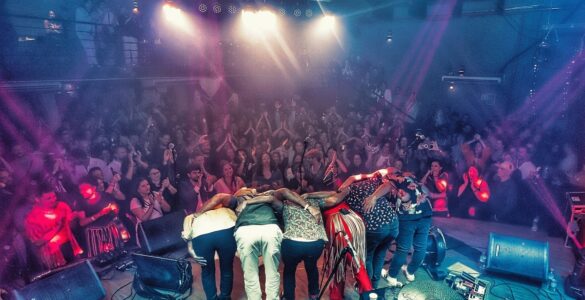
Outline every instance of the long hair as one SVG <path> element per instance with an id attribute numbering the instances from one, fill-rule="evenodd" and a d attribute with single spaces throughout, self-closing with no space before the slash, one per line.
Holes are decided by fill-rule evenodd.
<path id="1" fill-rule="evenodd" d="M 236 178 L 236 169 L 230 162 L 223 160 L 220 163 L 221 167 L 222 177 L 221 177 L 227 185 L 228 184 L 225 178 L 224 169 L 226 165 L 228 165 L 232 168 L 231 185 L 229 188 L 231 189 L 235 189 L 237 187 Z"/>
<path id="2" fill-rule="evenodd" d="M 132 198 L 137 198 L 141 205 L 141 207 L 144 207 L 145 203 L 145 201 L 141 194 L 138 191 L 139 186 L 142 181 L 146 181 L 150 186 L 150 184 L 149 180 L 145 177 L 138 177 L 133 183 L 131 192 Z M 152 193 L 152 189 L 151 192 L 149 193 Z"/>
<path id="3" fill-rule="evenodd" d="M 267 155 L 268 155 L 269 159 L 269 167 L 271 172 L 273 172 L 277 171 L 276 165 L 271 156 L 270 153 L 266 152 L 263 152 L 260 156 L 260 161 L 256 170 L 256 175 L 259 176 L 263 176 L 263 168 L 264 166 L 262 162 L 262 156 Z"/>

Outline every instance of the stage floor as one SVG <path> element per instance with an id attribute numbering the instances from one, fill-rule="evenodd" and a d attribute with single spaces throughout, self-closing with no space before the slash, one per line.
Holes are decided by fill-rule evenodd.
<path id="1" fill-rule="evenodd" d="M 448 250 L 444 261 L 440 269 L 446 271 L 447 267 L 457 263 L 463 264 L 475 270 L 479 270 L 478 263 L 480 254 L 486 251 L 490 232 L 513 236 L 525 239 L 541 241 L 548 241 L 550 245 L 550 267 L 555 270 L 559 293 L 545 293 L 537 283 L 528 282 L 520 278 L 495 274 L 482 274 L 480 278 L 490 282 L 490 291 L 486 299 L 562 299 L 569 298 L 564 294 L 562 281 L 572 271 L 574 263 L 574 256 L 571 249 L 564 247 L 564 239 L 560 237 L 548 237 L 546 233 L 540 232 L 533 232 L 527 227 L 463 219 L 434 217 L 433 224 L 441 229 L 446 237 Z M 387 289 L 386 294 L 387 299 L 421 300 L 426 299 L 464 299 L 448 287 L 447 283 L 440 281 L 433 281 L 422 267 L 416 274 L 417 280 L 401 289 Z M 102 281 L 107 293 L 106 299 L 143 299 L 132 291 L 131 284 L 133 277 L 133 271 L 120 272 L 115 270 L 102 277 Z M 235 276 L 232 299 L 246 299 L 243 284 L 242 270 L 237 257 L 234 263 Z M 297 270 L 297 282 L 296 295 L 297 299 L 307 299 L 307 282 L 302 263 Z M 205 299 L 201 284 L 199 265 L 192 263 L 194 279 L 193 291 L 189 299 Z M 358 299 L 359 295 L 353 288 L 352 280 L 348 277 L 346 284 L 345 299 Z M 406 281 L 401 273 L 399 280 Z M 386 286 L 382 281 L 378 288 Z M 387 258 L 392 258 L 390 251 Z M 329 299 L 326 292 L 324 299 Z M 217 275 L 219 283 L 219 271 Z"/>

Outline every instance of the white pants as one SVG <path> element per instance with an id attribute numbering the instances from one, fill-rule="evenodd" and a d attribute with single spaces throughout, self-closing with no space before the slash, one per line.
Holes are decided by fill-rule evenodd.
<path id="1" fill-rule="evenodd" d="M 236 241 L 244 275 L 244 281 L 246 294 L 248 300 L 262 300 L 262 293 L 259 278 L 259 256 L 263 257 L 264 266 L 266 278 L 265 282 L 266 296 L 266 300 L 279 300 L 280 276 L 278 269 L 280 258 L 280 249 L 282 238 L 282 232 L 278 226 L 274 224 L 269 225 L 251 225 L 239 227 L 234 234 Z"/>

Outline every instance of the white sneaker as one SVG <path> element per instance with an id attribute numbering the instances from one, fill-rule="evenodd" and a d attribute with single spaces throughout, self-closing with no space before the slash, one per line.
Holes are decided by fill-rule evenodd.
<path id="1" fill-rule="evenodd" d="M 402 287 L 403 285 L 402 283 L 397 280 L 397 278 L 395 278 L 388 276 L 388 272 L 386 269 L 382 269 L 381 273 L 381 277 L 388 283 L 388 287 Z"/>
<path id="2" fill-rule="evenodd" d="M 413 274 L 408 273 L 407 268 L 407 267 L 405 264 L 403 267 L 402 265 L 402 270 L 406 278 L 409 282 L 411 282 L 415 280 L 415 275 Z"/>

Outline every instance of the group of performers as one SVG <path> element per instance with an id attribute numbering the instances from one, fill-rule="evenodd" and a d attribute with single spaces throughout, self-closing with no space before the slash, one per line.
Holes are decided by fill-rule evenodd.
<path id="1" fill-rule="evenodd" d="M 188 243 L 189 254 L 202 266 L 202 283 L 207 299 L 230 299 L 233 283 L 233 263 L 236 251 L 238 251 L 244 276 L 245 291 L 248 299 L 263 299 L 259 279 L 259 257 L 263 257 L 264 269 L 266 273 L 265 291 L 266 299 L 295 299 L 295 275 L 298 264 L 303 261 L 307 275 L 309 299 L 318 299 L 321 291 L 317 261 L 323 255 L 323 275 L 332 277 L 329 287 L 329 299 L 343 299 L 347 272 L 352 274 L 359 292 L 366 293 L 375 289 L 383 279 L 386 286 L 398 287 L 403 284 L 396 279 L 401 270 L 408 281 L 416 280 L 414 275 L 424 258 L 432 213 L 429 193 L 412 174 L 399 172 L 392 167 L 371 173 L 351 176 L 334 191 L 313 192 L 300 195 L 286 188 L 261 192 L 244 187 L 233 194 L 217 194 L 204 203 L 196 213 L 188 215 L 184 221 L 182 236 Z M 83 199 L 71 207 L 59 201 L 52 189 L 39 189 L 33 209 L 25 221 L 26 233 L 39 251 L 42 263 L 48 270 L 64 265 L 83 252 L 69 226 L 72 220 L 84 229 L 87 255 L 91 257 L 120 248 L 129 236 L 119 220 L 121 213 L 115 200 L 99 190 L 93 182 L 83 182 L 78 185 Z M 383 269 L 387 252 L 395 240 L 396 247 L 389 270 Z M 220 279 L 220 292 L 216 287 L 215 253 L 219 256 Z M 280 274 L 278 270 L 281 259 L 284 264 L 282 296 L 280 290 Z M 410 262 L 405 265 L 410 248 L 414 249 Z M 159 205 L 164 210 L 164 202 Z"/>
<path id="2" fill-rule="evenodd" d="M 234 194 L 216 194 L 197 212 L 186 217 L 184 223 L 183 238 L 188 241 L 189 253 L 202 267 L 202 283 L 207 299 L 230 299 L 233 281 L 233 260 L 237 249 L 243 270 L 246 297 L 253 300 L 262 299 L 262 292 L 259 280 L 259 257 L 262 256 L 266 275 L 265 289 L 266 299 L 295 299 L 295 275 L 298 264 L 303 261 L 307 275 L 309 299 L 318 299 L 320 295 L 319 276 L 317 261 L 323 255 L 323 276 L 333 276 L 329 288 L 329 299 L 343 299 L 347 272 L 352 274 L 360 294 L 373 291 L 381 280 L 387 281 L 384 286 L 399 287 L 403 284 L 396 279 L 401 270 L 408 281 L 415 281 L 414 274 L 421 265 L 425 256 L 427 240 L 431 224 L 432 208 L 426 190 L 412 174 L 401 173 L 392 168 L 386 168 L 373 173 L 350 176 L 336 191 L 298 194 L 285 188 L 260 192 L 254 189 L 242 188 Z M 382 269 L 392 241 L 396 241 L 396 247 L 389 270 Z M 220 278 L 220 290 L 218 295 L 215 279 L 215 252 L 219 256 Z M 280 296 L 280 276 L 278 268 L 281 259 L 284 263 L 283 280 L 283 294 Z M 406 264 L 408 254 L 411 248 L 415 248 L 410 261 Z M 279 215 L 284 225 L 279 227 Z"/>

